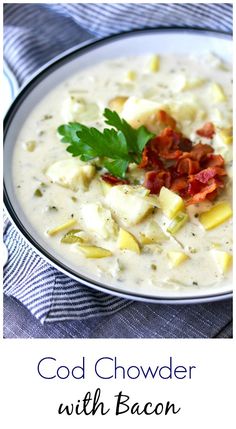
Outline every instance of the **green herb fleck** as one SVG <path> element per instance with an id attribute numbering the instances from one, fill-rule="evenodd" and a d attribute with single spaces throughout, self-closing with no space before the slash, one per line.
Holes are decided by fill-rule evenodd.
<path id="1" fill-rule="evenodd" d="M 43 194 L 40 189 L 36 189 L 34 193 L 34 196 L 38 197 L 42 197 L 43 195 Z"/>

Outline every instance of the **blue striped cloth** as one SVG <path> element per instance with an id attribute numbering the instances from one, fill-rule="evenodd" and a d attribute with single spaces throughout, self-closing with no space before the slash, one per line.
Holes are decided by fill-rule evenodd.
<path id="1" fill-rule="evenodd" d="M 41 66 L 61 52 L 86 40 L 137 28 L 167 26 L 203 27 L 228 32 L 232 32 L 232 4 L 153 4 L 149 3 L 141 4 L 129 3 L 123 4 L 63 4 L 45 4 L 4 4 L 4 57 L 21 86 Z M 162 310 L 152 311 L 153 306 L 129 301 L 98 292 L 84 286 L 60 273 L 37 255 L 19 235 L 10 221 L 6 219 L 4 231 L 4 240 L 9 252 L 9 258 L 4 271 L 4 291 L 7 296 L 15 298 L 25 305 L 36 318 L 42 322 L 64 321 L 73 319 L 81 320 L 104 316 L 111 316 L 118 313 L 123 319 L 124 325 L 130 326 L 129 314 L 135 313 L 138 320 L 150 320 L 153 316 L 153 336 L 166 337 L 180 337 L 203 337 L 214 336 L 231 322 L 231 303 L 222 303 L 220 315 L 214 304 L 192 306 L 187 312 L 184 307 L 160 306 Z M 144 337 L 146 330 L 145 324 L 139 327 L 139 336 Z M 198 327 L 199 316 L 202 320 L 201 327 Z M 175 318 L 175 327 L 170 323 Z M 147 336 L 152 336 L 151 330 Z M 178 317 L 173 316 L 178 312 Z"/>

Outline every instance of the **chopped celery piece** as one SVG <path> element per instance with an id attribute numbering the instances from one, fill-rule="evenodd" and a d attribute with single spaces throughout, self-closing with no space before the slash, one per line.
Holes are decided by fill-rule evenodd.
<path id="1" fill-rule="evenodd" d="M 208 211 L 202 213 L 199 217 L 199 219 L 202 224 L 206 230 L 209 230 L 216 227 L 232 217 L 232 210 L 230 204 L 227 202 L 222 202 L 214 206 Z"/>
<path id="2" fill-rule="evenodd" d="M 95 246 L 82 245 L 78 245 L 80 251 L 81 250 L 86 258 L 102 258 L 112 256 L 112 252 L 110 250 Z"/>
<path id="3" fill-rule="evenodd" d="M 83 239 L 77 235 L 76 234 L 82 230 L 78 229 L 71 229 L 73 230 L 68 231 L 61 240 L 62 243 L 72 244 L 76 243 L 80 243 L 83 242 Z"/>
<path id="4" fill-rule="evenodd" d="M 35 150 L 36 146 L 36 141 L 32 141 L 34 140 L 25 142 L 23 146 L 25 150 L 29 152 L 33 152 Z"/>
<path id="5" fill-rule="evenodd" d="M 72 219 L 67 222 L 56 227 L 48 231 L 48 235 L 53 236 L 62 231 L 68 228 L 69 228 L 77 223 L 77 221 L 76 219 Z"/>
<path id="6" fill-rule="evenodd" d="M 168 227 L 167 230 L 170 234 L 174 234 L 178 232 L 181 227 L 186 223 L 188 219 L 188 215 L 186 213 L 182 212 L 178 212 L 177 214 Z"/>
<path id="7" fill-rule="evenodd" d="M 36 189 L 34 193 L 34 196 L 38 197 L 42 197 L 43 195 L 42 191 L 40 189 Z"/>

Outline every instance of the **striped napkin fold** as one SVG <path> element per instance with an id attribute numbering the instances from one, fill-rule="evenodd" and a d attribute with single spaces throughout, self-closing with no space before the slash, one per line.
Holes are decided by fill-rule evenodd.
<path id="1" fill-rule="evenodd" d="M 4 57 L 21 85 L 41 66 L 65 50 L 94 37 L 99 38 L 107 35 L 138 28 L 167 26 L 201 27 L 228 32 L 232 32 L 232 4 L 157 4 L 153 3 L 137 4 L 133 3 L 111 4 L 71 4 L 67 3 L 51 4 L 10 4 L 4 4 Z M 43 323 L 75 319 L 79 320 L 114 314 L 120 311 L 129 325 L 129 312 L 124 308 L 130 305 L 130 313 L 135 312 L 137 303 L 95 291 L 82 285 L 57 271 L 40 257 L 19 234 L 9 220 L 5 219 L 4 240 L 10 255 L 4 270 L 4 293 L 17 299 L 27 307 L 33 315 Z M 173 306 L 166 306 L 160 313 L 159 323 L 165 320 L 160 336 L 165 337 L 176 337 L 179 322 L 179 336 L 189 336 L 194 330 L 195 336 L 206 337 L 215 334 L 213 327 L 215 321 L 218 331 L 231 321 L 230 305 L 223 304 L 221 315 L 214 312 L 214 304 L 206 306 L 196 306 L 193 313 L 179 309 L 178 314 L 183 313 L 183 319 L 179 316 L 174 330 L 170 322 L 178 308 Z M 139 317 L 151 316 L 153 306 L 139 303 L 138 308 Z M 198 329 L 197 319 L 193 323 L 192 316 L 198 311 L 203 322 Z M 140 337 L 144 337 L 145 325 L 140 331 Z M 154 323 L 158 318 L 157 313 L 153 312 Z"/>

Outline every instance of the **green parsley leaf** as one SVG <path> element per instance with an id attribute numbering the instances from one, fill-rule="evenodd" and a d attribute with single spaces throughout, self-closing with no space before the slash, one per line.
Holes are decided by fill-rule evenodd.
<path id="1" fill-rule="evenodd" d="M 127 141 L 128 146 L 134 153 L 138 158 L 138 163 L 140 162 L 141 154 L 145 146 L 150 139 L 154 137 L 154 134 L 148 131 L 146 127 L 142 126 L 137 129 L 132 127 L 114 111 L 112 111 L 106 108 L 103 115 L 106 119 L 105 123 L 109 125 L 114 127 L 123 133 Z"/>
<path id="2" fill-rule="evenodd" d="M 112 175 L 117 177 L 124 178 L 126 177 L 126 173 L 129 163 L 129 161 L 124 160 L 120 159 L 116 159 L 118 160 L 110 161 L 105 160 L 104 162 L 104 166 Z"/>
<path id="3" fill-rule="evenodd" d="M 75 157 L 79 156 L 81 160 L 86 162 L 98 157 L 102 159 L 104 167 L 113 175 L 121 178 L 125 178 L 126 173 L 129 163 L 134 162 L 138 164 L 141 160 L 142 156 L 142 151 L 147 143 L 154 135 L 147 130 L 143 125 L 137 129 L 132 128 L 124 119 L 120 118 L 118 114 L 106 108 L 104 114 L 105 122 L 113 128 L 105 128 L 102 132 L 93 127 L 88 127 L 79 123 L 70 123 L 62 125 L 58 128 L 58 132 L 61 137 L 61 141 L 68 144 L 67 151 Z"/>

